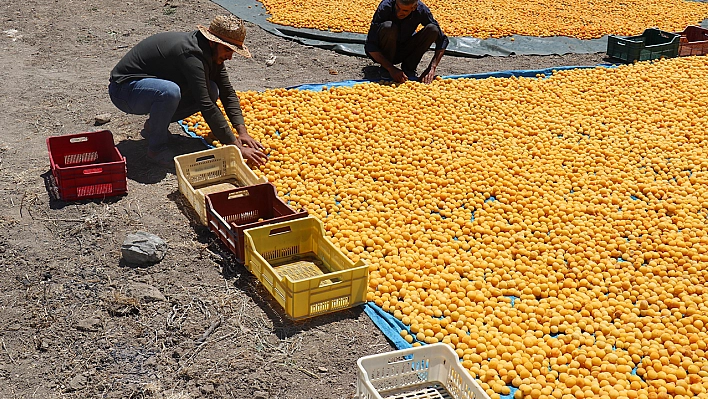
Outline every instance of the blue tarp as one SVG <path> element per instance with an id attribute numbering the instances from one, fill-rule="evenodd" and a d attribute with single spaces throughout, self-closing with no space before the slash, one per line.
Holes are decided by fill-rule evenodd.
<path id="1" fill-rule="evenodd" d="M 451 79 L 470 78 L 475 79 L 498 78 L 525 77 L 535 78 L 539 75 L 551 76 L 555 71 L 578 69 L 583 69 L 594 68 L 598 66 L 605 67 L 611 67 L 615 65 L 611 64 L 598 64 L 600 65 L 580 66 L 567 66 L 530 70 L 512 70 L 472 74 L 450 75 L 442 77 L 444 79 Z M 361 79 L 363 80 L 351 80 L 319 84 L 305 84 L 288 87 L 288 89 L 310 90 L 319 91 L 326 87 L 350 87 L 356 84 L 365 83 L 371 83 L 375 81 Z"/>

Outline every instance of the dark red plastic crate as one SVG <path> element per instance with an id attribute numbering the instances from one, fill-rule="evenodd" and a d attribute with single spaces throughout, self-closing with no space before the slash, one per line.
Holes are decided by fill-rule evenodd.
<path id="1" fill-rule="evenodd" d="M 49 153 L 51 170 L 61 199 L 67 201 L 106 197 L 125 194 L 127 190 L 126 161 L 115 146 L 112 134 L 108 129 L 102 131 L 81 133 L 68 135 L 48 137 L 46 141 Z"/>
<path id="2" fill-rule="evenodd" d="M 209 229 L 214 232 L 236 257 L 239 262 L 243 263 L 245 258 L 244 251 L 244 230 L 274 223 L 288 221 L 308 216 L 307 210 L 296 211 L 278 197 L 275 186 L 271 183 L 264 183 L 216 193 L 207 194 L 205 200 L 207 211 L 207 218 Z"/>
<path id="3" fill-rule="evenodd" d="M 675 32 L 680 35 L 679 51 L 678 56 L 699 56 L 708 54 L 708 29 L 698 26 L 687 26 L 683 32 Z"/>

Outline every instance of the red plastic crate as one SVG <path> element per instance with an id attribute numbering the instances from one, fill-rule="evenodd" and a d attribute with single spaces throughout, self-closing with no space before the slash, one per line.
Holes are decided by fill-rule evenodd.
<path id="1" fill-rule="evenodd" d="M 679 56 L 699 56 L 708 54 L 708 29 L 697 26 L 687 26 L 683 32 L 675 32 L 680 35 L 679 50 Z"/>
<path id="2" fill-rule="evenodd" d="M 271 183 L 264 183 L 216 193 L 207 194 L 205 198 L 207 210 L 207 218 L 209 229 L 214 232 L 236 257 L 239 262 L 244 263 L 244 230 L 269 224 L 297 219 L 308 216 L 308 212 L 304 209 L 298 212 L 289 206 L 278 197 L 275 186 Z"/>
<path id="3" fill-rule="evenodd" d="M 51 170 L 61 199 L 66 201 L 108 197 L 127 193 L 126 161 L 114 144 L 112 133 L 106 129 L 102 131 L 81 133 L 68 135 L 48 137 L 46 141 L 49 154 Z"/>

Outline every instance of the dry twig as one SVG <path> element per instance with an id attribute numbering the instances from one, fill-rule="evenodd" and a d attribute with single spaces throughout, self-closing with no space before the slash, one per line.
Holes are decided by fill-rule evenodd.
<path id="1" fill-rule="evenodd" d="M 314 373 L 308 370 L 301 367 L 297 368 L 297 370 L 298 370 L 313 378 L 319 379 L 320 377 Z"/>
<path id="2" fill-rule="evenodd" d="M 15 360 L 14 359 L 7 348 L 5 344 L 5 342 L 3 338 L 2 340 L 2 347 L 3 349 L 7 354 L 12 364 L 16 364 Z"/>
<path id="3" fill-rule="evenodd" d="M 200 345 L 204 343 L 205 343 L 208 338 L 215 330 L 217 328 L 222 324 L 222 322 L 221 318 L 219 318 L 211 324 L 203 334 L 201 337 L 196 340 L 196 343 Z"/>

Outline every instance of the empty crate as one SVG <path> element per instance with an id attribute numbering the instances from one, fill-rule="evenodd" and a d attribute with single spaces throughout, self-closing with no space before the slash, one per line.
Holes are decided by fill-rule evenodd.
<path id="1" fill-rule="evenodd" d="M 456 353 L 446 344 L 439 343 L 362 357 L 357 361 L 357 399 L 421 399 L 437 398 L 460 399 L 486 399 L 490 398 L 460 363 Z"/>
<path id="2" fill-rule="evenodd" d="M 207 226 L 207 216 L 205 198 L 207 194 L 224 191 L 240 187 L 268 182 L 265 177 L 257 177 L 253 171 L 246 165 L 238 148 L 234 146 L 229 145 L 174 157 L 179 190 L 185 197 L 196 212 L 202 224 Z"/>
<path id="3" fill-rule="evenodd" d="M 689 26 L 682 32 L 677 32 L 680 36 L 680 41 L 678 55 L 681 56 L 699 56 L 708 54 L 708 29 L 697 26 Z"/>
<path id="4" fill-rule="evenodd" d="M 206 195 L 207 218 L 209 227 L 235 255 L 239 262 L 244 262 L 244 229 L 305 217 L 309 214 L 305 210 L 298 212 L 291 208 L 278 197 L 275 186 L 270 183 L 259 184 Z"/>
<path id="5" fill-rule="evenodd" d="M 677 34 L 660 30 L 655 28 L 650 28 L 645 30 L 642 35 L 636 36 L 623 37 L 612 35 L 608 36 L 607 56 L 626 62 L 643 61 L 664 58 L 672 58 L 678 55 L 680 36 Z"/>
<path id="6" fill-rule="evenodd" d="M 297 320 L 356 306 L 365 302 L 368 284 L 368 265 L 361 260 L 355 264 L 336 247 L 325 235 L 322 221 L 312 216 L 298 219 L 249 229 L 245 230 L 245 265 L 260 281 L 282 307 L 289 318 Z"/>
<path id="7" fill-rule="evenodd" d="M 49 137 L 46 140 L 49 153 L 51 170 L 61 199 L 66 201 L 108 197 L 127 193 L 127 185 L 126 162 L 124 158 L 116 147 L 111 132 L 107 130 Z"/>

